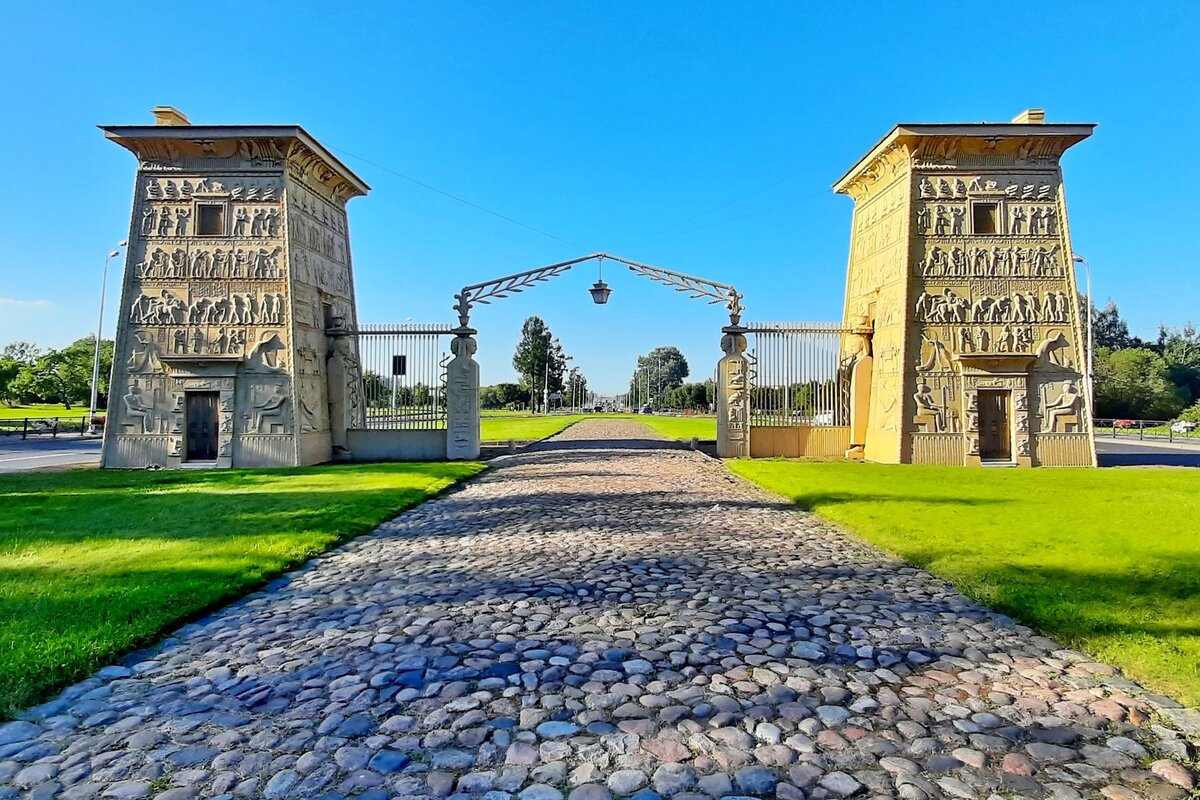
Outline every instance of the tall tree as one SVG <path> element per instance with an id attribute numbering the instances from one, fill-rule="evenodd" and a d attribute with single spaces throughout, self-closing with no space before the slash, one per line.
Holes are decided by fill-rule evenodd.
<path id="1" fill-rule="evenodd" d="M 1187 405 L 1186 391 L 1169 381 L 1166 362 L 1160 355 L 1146 348 L 1131 347 L 1120 350 L 1097 348 L 1095 364 L 1096 415 L 1101 418 L 1122 418 L 1156 420 L 1171 420 Z"/>
<path id="2" fill-rule="evenodd" d="M 662 403 L 665 393 L 681 385 L 690 372 L 686 359 L 678 348 L 671 346 L 661 346 L 655 348 L 645 355 L 639 357 L 630 382 L 630 392 L 636 403 L 643 404 L 648 402 L 656 406 Z"/>
<path id="3" fill-rule="evenodd" d="M 10 381 L 7 392 L 23 402 L 61 403 L 68 409 L 74 404 L 86 403 L 89 399 L 95 343 L 93 335 L 75 341 L 66 348 L 41 353 L 31 362 L 23 364 L 15 378 Z M 111 340 L 101 340 L 98 388 L 98 405 L 103 408 L 107 403 L 107 387 L 112 365 L 113 344 Z M 26 343 L 15 343 L 21 346 L 16 352 L 26 357 L 38 349 Z"/>
<path id="4" fill-rule="evenodd" d="M 532 316 L 525 320 L 512 362 L 514 368 L 522 378 L 522 385 L 529 390 L 531 407 L 535 411 L 547 392 L 561 392 L 563 388 L 563 375 L 567 359 L 560 342 L 551 332 L 547 324 L 540 317 Z"/>
<path id="5" fill-rule="evenodd" d="M 1184 389 L 1187 393 L 1189 402 L 1200 400 L 1200 334 L 1193 324 L 1189 323 L 1180 328 L 1169 328 L 1161 325 L 1155 348 L 1162 356 L 1167 366 L 1167 376 L 1172 383 Z"/>
<path id="6" fill-rule="evenodd" d="M 42 352 L 40 348 L 34 343 L 23 341 L 15 341 L 5 346 L 2 355 L 4 358 L 11 359 L 26 364 L 32 364 Z"/>
<path id="7" fill-rule="evenodd" d="M 1140 347 L 1145 344 L 1141 339 L 1130 334 L 1127 322 L 1121 318 L 1117 305 L 1113 300 L 1109 299 L 1104 308 L 1097 310 L 1093 305 L 1092 312 L 1093 337 L 1096 348 L 1107 348 L 1111 350 L 1119 350 L 1132 347 Z"/>

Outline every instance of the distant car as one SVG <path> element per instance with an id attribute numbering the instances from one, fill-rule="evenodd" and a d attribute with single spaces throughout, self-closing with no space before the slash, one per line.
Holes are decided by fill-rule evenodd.
<path id="1" fill-rule="evenodd" d="M 653 409 L 651 405 L 647 403 L 642 406 L 639 413 L 646 414 L 653 414 Z"/>
<path id="2" fill-rule="evenodd" d="M 1171 431 L 1177 433 L 1190 433 L 1196 431 L 1200 426 L 1200 422 L 1184 420 L 1180 420 L 1171 425 Z"/>

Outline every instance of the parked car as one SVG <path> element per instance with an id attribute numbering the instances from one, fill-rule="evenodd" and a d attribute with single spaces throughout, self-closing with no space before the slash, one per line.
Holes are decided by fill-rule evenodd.
<path id="1" fill-rule="evenodd" d="M 1171 431 L 1175 433 L 1190 433 L 1196 431 L 1200 426 L 1200 422 L 1185 420 L 1180 420 L 1175 422 L 1171 426 Z"/>
<path id="2" fill-rule="evenodd" d="M 647 403 L 642 406 L 639 413 L 646 414 L 653 414 L 653 409 L 651 404 Z"/>

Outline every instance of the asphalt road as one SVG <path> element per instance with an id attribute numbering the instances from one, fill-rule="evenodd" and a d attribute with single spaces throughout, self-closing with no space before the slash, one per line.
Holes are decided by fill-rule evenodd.
<path id="1" fill-rule="evenodd" d="M 85 465 L 90 466 L 98 465 L 100 453 L 100 439 L 61 435 L 56 438 L 40 437 L 23 440 L 16 436 L 0 437 L 0 473 Z"/>
<path id="2" fill-rule="evenodd" d="M 1146 441 L 1134 439 L 1117 439 L 1097 437 L 1096 441 L 1099 466 L 1177 466 L 1200 467 L 1200 441 L 1193 440 L 1188 442 Z"/>

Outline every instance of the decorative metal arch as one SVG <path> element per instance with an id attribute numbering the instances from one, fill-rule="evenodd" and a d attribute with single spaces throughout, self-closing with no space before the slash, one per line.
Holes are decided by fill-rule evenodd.
<path id="1" fill-rule="evenodd" d="M 606 259 L 624 264 L 635 273 L 688 294 L 693 299 L 708 298 L 710 304 L 723 303 L 729 312 L 731 328 L 739 325 L 743 309 L 742 302 L 743 296 L 734 286 L 632 261 L 605 253 L 594 253 L 589 255 L 464 287 L 455 297 L 457 302 L 454 308 L 458 315 L 459 328 L 464 331 L 469 330 L 470 312 L 475 304 L 489 304 L 492 299 L 502 298 L 564 273 L 581 263 L 594 260 L 601 262 Z"/>

